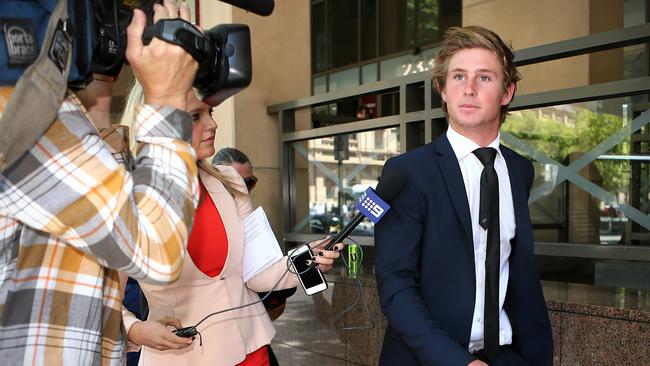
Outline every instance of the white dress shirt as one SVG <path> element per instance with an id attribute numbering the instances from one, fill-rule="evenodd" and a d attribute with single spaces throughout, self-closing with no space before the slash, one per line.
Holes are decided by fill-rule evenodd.
<path id="1" fill-rule="evenodd" d="M 474 250 L 476 281 L 476 287 L 475 304 L 469 344 L 468 348 L 470 352 L 476 352 L 484 347 L 484 318 L 485 274 L 485 267 L 487 243 L 487 232 L 479 224 L 480 188 L 480 177 L 484 166 L 472 152 L 481 146 L 457 132 L 450 126 L 447 131 L 447 137 L 457 158 L 461 170 L 470 209 Z M 514 238 L 515 230 L 514 209 L 510 181 L 507 166 L 499 148 L 500 134 L 489 146 L 497 150 L 494 166 L 498 176 L 499 184 L 500 243 L 499 312 L 499 345 L 512 344 L 512 328 L 508 316 L 503 308 L 509 277 L 509 263 L 508 259 L 511 252 L 510 240 Z"/>

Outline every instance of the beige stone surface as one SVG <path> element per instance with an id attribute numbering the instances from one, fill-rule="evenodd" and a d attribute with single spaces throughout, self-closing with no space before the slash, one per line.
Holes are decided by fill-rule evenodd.
<path id="1" fill-rule="evenodd" d="M 233 9 L 233 22 L 248 24 L 251 30 L 253 62 L 253 83 L 234 98 L 235 130 L 235 147 L 245 152 L 252 159 L 256 172 L 262 172 L 264 191 L 256 192 L 256 198 L 264 207 L 277 236 L 281 234 L 282 208 L 282 192 L 280 170 L 280 145 L 281 127 L 276 116 L 267 115 L 266 107 L 273 104 L 306 97 L 310 94 L 310 50 L 309 1 L 276 1 L 273 14 L 268 17 L 262 17 L 237 9 Z"/>
<path id="2" fill-rule="evenodd" d="M 463 25 L 482 25 L 499 33 L 505 40 L 509 40 L 516 50 L 574 38 L 618 28 L 623 26 L 623 0 L 550 0 L 546 1 L 524 0 L 464 0 L 463 5 Z M 573 57 L 561 60 L 521 67 L 523 78 L 519 85 L 518 95 L 559 89 L 621 79 L 623 75 L 622 50 L 614 50 L 606 52 Z"/>
<path id="3" fill-rule="evenodd" d="M 619 80 L 623 78 L 624 74 L 623 49 L 620 48 L 591 54 L 589 66 L 590 80 L 592 84 Z M 591 0 L 590 13 L 590 33 L 597 33 L 624 27 L 624 8 L 623 0 Z"/>
<path id="4" fill-rule="evenodd" d="M 472 1 L 464 0 L 463 5 L 463 25 L 481 25 L 493 30 L 506 39 L 511 41 L 515 49 L 525 48 L 587 35 L 589 31 L 589 0 L 550 0 L 546 1 L 524 0 L 504 0 Z"/>
<path id="5" fill-rule="evenodd" d="M 282 203 L 281 196 L 278 190 L 280 187 L 275 183 L 281 180 L 279 170 L 274 168 L 262 168 L 255 166 L 255 161 L 253 161 L 254 170 L 254 174 L 258 179 L 255 189 L 252 191 L 251 198 L 253 202 L 253 207 L 262 206 L 268 218 L 272 228 L 282 248 L 283 242 L 281 237 L 282 231 L 280 225 L 281 219 L 280 215 L 282 211 Z"/>
<path id="6" fill-rule="evenodd" d="M 235 122 L 234 99 L 230 98 L 215 108 L 213 114 L 213 119 L 217 122 L 218 128 L 215 139 L 215 144 L 216 150 L 223 147 L 235 146 Z M 233 23 L 233 7 L 223 2 L 211 0 L 202 0 L 199 8 L 200 24 L 202 28 L 209 29 L 219 24 Z"/>
<path id="7" fill-rule="evenodd" d="M 574 0 L 570 1 L 560 0 L 539 1 L 531 0 L 504 0 L 472 1 L 464 0 L 463 5 L 463 25 L 480 25 L 496 31 L 504 40 L 511 42 L 515 50 L 587 35 L 589 31 L 589 23 L 588 0 Z M 518 95 L 558 89 L 589 84 L 588 56 L 578 56 L 570 59 L 550 62 L 521 68 L 523 78 L 518 87 Z"/>
<path id="8" fill-rule="evenodd" d="M 272 16 L 262 17 L 237 9 L 233 9 L 233 21 L 246 24 L 251 28 L 253 60 L 253 81 L 251 85 L 235 97 L 235 111 L 236 147 L 243 150 L 254 160 L 257 167 L 278 168 L 280 151 L 280 127 L 275 116 L 269 116 L 265 110 L 268 105 L 306 97 L 310 92 L 310 71 L 309 2 L 303 1 L 277 1 Z"/>

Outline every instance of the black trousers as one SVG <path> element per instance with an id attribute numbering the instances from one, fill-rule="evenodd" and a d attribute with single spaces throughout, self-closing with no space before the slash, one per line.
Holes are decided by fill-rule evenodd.
<path id="1" fill-rule="evenodd" d="M 270 345 L 268 345 L 268 352 L 270 364 L 270 366 L 279 366 L 278 360 L 277 359 Z"/>

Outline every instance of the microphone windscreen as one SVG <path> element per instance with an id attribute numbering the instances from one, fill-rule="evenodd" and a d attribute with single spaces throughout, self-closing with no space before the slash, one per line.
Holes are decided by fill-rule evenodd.
<path id="1" fill-rule="evenodd" d="M 389 201 L 393 199 L 404 187 L 406 183 L 406 177 L 399 169 L 394 169 L 387 172 L 380 177 L 377 187 L 376 191 L 377 195 L 385 201 Z"/>
<path id="2" fill-rule="evenodd" d="M 252 12 L 258 15 L 264 16 L 268 16 L 273 12 L 274 8 L 274 0 L 220 0 L 222 1 L 245 10 Z"/>

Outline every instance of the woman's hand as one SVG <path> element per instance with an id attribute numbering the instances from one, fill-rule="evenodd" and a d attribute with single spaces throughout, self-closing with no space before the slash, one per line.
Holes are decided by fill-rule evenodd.
<path id="1" fill-rule="evenodd" d="M 344 248 L 344 243 L 337 243 L 332 249 L 334 250 L 324 250 L 323 248 L 330 242 L 331 238 L 329 237 L 323 239 L 308 243 L 312 249 L 312 253 L 314 256 L 314 263 L 316 263 L 318 268 L 323 272 L 327 272 L 331 270 L 335 259 L 339 258 L 340 254 L 339 251 Z"/>
<path id="2" fill-rule="evenodd" d="M 166 326 L 172 326 L 178 329 L 182 327 L 179 319 L 166 317 L 158 321 L 149 320 L 134 323 L 131 328 L 128 334 L 128 340 L 136 344 L 150 347 L 160 351 L 175 349 L 181 349 L 189 346 L 193 343 L 193 338 L 186 338 L 177 336 Z"/>

